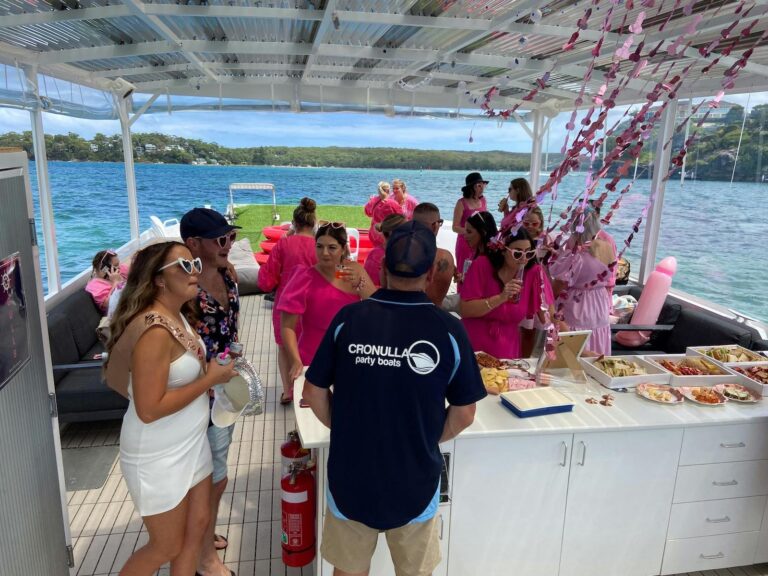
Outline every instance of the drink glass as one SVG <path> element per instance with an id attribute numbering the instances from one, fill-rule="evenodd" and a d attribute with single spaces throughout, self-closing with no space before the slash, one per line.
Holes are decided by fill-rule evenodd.
<path id="1" fill-rule="evenodd" d="M 231 355 L 236 358 L 242 356 L 243 352 L 243 344 L 239 342 L 231 342 L 229 345 L 229 350 Z"/>
<path id="2" fill-rule="evenodd" d="M 337 279 L 341 279 L 348 275 L 348 268 L 342 264 L 338 264 L 337 266 L 336 264 L 335 274 L 335 278 Z"/>

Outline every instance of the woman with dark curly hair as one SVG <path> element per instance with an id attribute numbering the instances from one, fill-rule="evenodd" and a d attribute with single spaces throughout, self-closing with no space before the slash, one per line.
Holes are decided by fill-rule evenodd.
<path id="1" fill-rule="evenodd" d="M 515 234 L 507 234 L 501 238 L 495 238 L 489 244 L 486 253 L 477 257 L 468 271 L 461 296 L 460 311 L 464 324 L 475 351 L 483 351 L 500 358 L 521 358 L 521 322 L 536 315 L 541 307 L 542 289 L 546 280 L 540 266 L 535 260 L 535 245 L 528 233 L 522 228 Z"/>

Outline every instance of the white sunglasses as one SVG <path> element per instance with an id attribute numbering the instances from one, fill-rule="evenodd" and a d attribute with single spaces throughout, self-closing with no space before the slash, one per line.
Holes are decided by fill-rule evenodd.
<path id="1" fill-rule="evenodd" d="M 165 265 L 158 269 L 159 272 L 175 265 L 179 265 L 186 273 L 190 275 L 194 273 L 200 274 L 202 271 L 202 263 L 200 257 L 190 260 L 179 257 L 175 260 Z"/>

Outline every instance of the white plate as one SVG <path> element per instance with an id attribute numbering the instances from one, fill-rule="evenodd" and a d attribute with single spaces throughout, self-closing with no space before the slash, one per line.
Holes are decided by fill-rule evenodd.
<path id="1" fill-rule="evenodd" d="M 730 383 L 726 384 L 721 384 L 714 386 L 714 389 L 722 394 L 730 401 L 745 403 L 756 403 L 762 399 L 761 395 L 745 386 L 734 383 Z M 749 399 L 741 399 L 726 395 L 724 391 L 725 387 L 734 387 L 749 394 Z"/>
<path id="2" fill-rule="evenodd" d="M 721 406 L 727 403 L 728 399 L 724 395 L 710 387 L 700 386 L 702 387 L 679 387 L 678 389 L 686 399 L 703 406 L 708 406 L 712 407 L 717 406 Z M 712 391 L 717 395 L 720 401 L 716 403 L 710 403 L 701 401 L 696 399 L 693 394 L 693 390 L 697 388 Z"/>
<path id="3" fill-rule="evenodd" d="M 639 396 L 656 403 L 672 405 L 684 402 L 684 396 L 678 389 L 667 385 L 650 383 L 640 383 L 636 388 L 636 392 Z M 653 397 L 650 392 L 655 389 L 669 392 L 673 399 L 667 401 Z"/>

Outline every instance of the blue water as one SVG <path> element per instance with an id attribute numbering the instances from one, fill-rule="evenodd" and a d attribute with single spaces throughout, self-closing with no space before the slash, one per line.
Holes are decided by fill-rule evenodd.
<path id="1" fill-rule="evenodd" d="M 717 182 L 672 182 L 667 187 L 658 258 L 673 254 L 678 260 L 679 268 L 673 286 L 768 322 L 768 300 L 763 293 L 768 285 L 768 270 L 764 256 L 768 217 L 767 185 Z M 157 215 L 160 219 L 179 218 L 187 209 L 207 203 L 222 211 L 226 208 L 228 185 L 233 182 L 271 182 L 276 186 L 278 203 L 291 204 L 308 195 L 322 204 L 363 204 L 375 190 L 379 180 L 405 179 L 409 191 L 421 201 L 431 201 L 439 206 L 444 218 L 450 218 L 466 173 L 457 171 L 420 171 L 371 169 L 195 166 L 138 164 L 136 174 L 141 230 L 150 228 L 149 215 Z M 70 279 L 88 267 L 93 254 L 100 249 L 123 245 L 130 237 L 124 168 L 122 163 L 83 163 L 49 162 L 62 281 Z M 646 202 L 651 182 L 638 181 L 607 229 L 621 247 Z M 584 188 L 584 175 L 569 175 L 560 185 L 553 218 Z M 490 182 L 486 192 L 491 207 L 505 194 L 510 179 L 523 174 L 509 172 L 483 173 Z M 634 271 L 638 272 L 643 232 L 642 227 L 627 253 Z M 267 203 L 266 197 L 240 192 L 235 201 Z M 33 171 L 34 202 L 39 222 L 36 177 Z M 546 216 L 552 203 L 549 199 L 544 207 Z M 45 275 L 44 256 L 40 261 Z"/>

